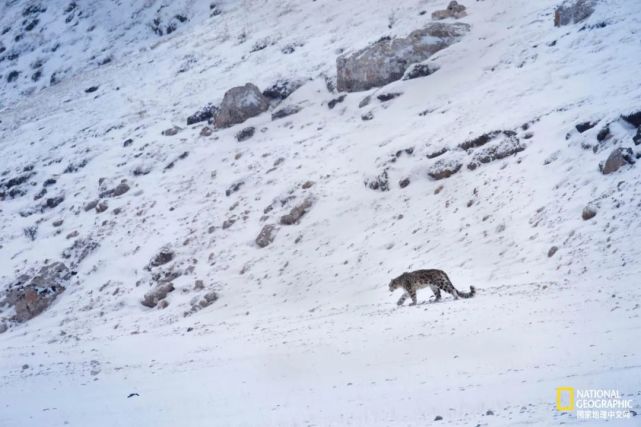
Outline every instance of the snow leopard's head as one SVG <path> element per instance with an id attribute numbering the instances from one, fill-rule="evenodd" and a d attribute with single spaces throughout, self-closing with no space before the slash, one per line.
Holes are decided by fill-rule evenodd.
<path id="1" fill-rule="evenodd" d="M 390 292 L 392 292 L 402 286 L 402 276 L 399 276 L 399 277 L 392 279 L 389 284 L 389 288 Z"/>

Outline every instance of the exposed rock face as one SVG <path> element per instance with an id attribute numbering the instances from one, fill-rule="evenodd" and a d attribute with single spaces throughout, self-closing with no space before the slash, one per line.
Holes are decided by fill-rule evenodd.
<path id="1" fill-rule="evenodd" d="M 156 307 L 160 302 L 166 298 L 169 293 L 174 291 L 174 285 L 171 283 L 166 283 L 159 285 L 151 291 L 144 295 L 144 297 L 140 304 L 150 308 Z"/>
<path id="2" fill-rule="evenodd" d="M 555 9 L 554 24 L 556 27 L 580 22 L 588 18 L 594 11 L 594 7 L 596 3 L 596 0 L 567 0 Z"/>
<path id="3" fill-rule="evenodd" d="M 451 1 L 446 9 L 436 11 L 432 13 L 432 19 L 436 20 L 440 20 L 450 18 L 459 19 L 467 15 L 465 5 L 460 4 L 456 1 Z"/>
<path id="4" fill-rule="evenodd" d="M 64 284 L 71 278 L 71 273 L 65 264 L 61 262 L 57 262 L 52 264 L 42 267 L 36 275 L 32 276 L 26 275 L 22 275 L 7 293 L 7 298 L 2 302 L 15 307 L 15 315 L 13 319 L 18 322 L 24 322 L 29 320 L 45 311 L 53 302 L 65 289 Z"/>
<path id="5" fill-rule="evenodd" d="M 365 48 L 348 56 L 344 55 L 337 58 L 337 90 L 350 92 L 367 90 L 374 87 L 379 87 L 402 78 L 405 72 L 410 65 L 424 61 L 437 52 L 460 40 L 463 35 L 469 31 L 469 25 L 461 23 L 450 24 L 440 23 L 432 23 L 426 27 L 415 31 L 405 38 L 384 38 Z"/>
<path id="6" fill-rule="evenodd" d="M 622 148 L 620 147 L 613 150 L 603 165 L 601 169 L 602 173 L 605 175 L 613 173 L 620 169 L 622 167 L 628 164 L 634 164 L 635 162 L 634 154 L 630 148 Z"/>
<path id="7" fill-rule="evenodd" d="M 313 200 L 309 197 L 303 201 L 303 202 L 292 209 L 289 214 L 282 216 L 280 220 L 281 224 L 286 225 L 290 225 L 298 223 L 301 218 L 306 214 L 313 204 Z"/>
<path id="8" fill-rule="evenodd" d="M 220 109 L 214 119 L 214 123 L 217 128 L 225 128 L 236 124 L 241 123 L 250 118 L 258 115 L 265 111 L 269 108 L 269 101 L 254 84 L 248 83 L 245 85 L 232 88 L 225 93 Z"/>
<path id="9" fill-rule="evenodd" d="M 256 239 L 256 243 L 260 248 L 264 248 L 273 242 L 275 235 L 276 229 L 274 225 L 269 224 L 265 225 L 259 234 Z"/>

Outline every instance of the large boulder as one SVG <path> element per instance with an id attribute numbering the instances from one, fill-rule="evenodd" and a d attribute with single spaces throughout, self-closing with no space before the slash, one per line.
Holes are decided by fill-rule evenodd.
<path id="1" fill-rule="evenodd" d="M 13 319 L 18 322 L 24 322 L 29 320 L 45 311 L 53 302 L 65 289 L 64 284 L 70 279 L 72 274 L 65 264 L 61 262 L 56 262 L 51 264 L 44 266 L 33 276 L 26 274 L 19 277 L 17 281 L 9 290 L 3 304 L 7 304 L 15 308 L 15 315 Z"/>
<path id="2" fill-rule="evenodd" d="M 214 118 L 214 123 L 217 128 L 224 128 L 229 127 L 235 124 L 241 123 L 250 118 L 258 115 L 265 111 L 269 108 L 269 99 L 265 97 L 255 85 L 248 83 L 243 86 L 234 87 L 226 92 L 217 115 Z"/>
<path id="3" fill-rule="evenodd" d="M 596 2 L 596 0 L 566 0 L 561 5 L 556 8 L 554 18 L 554 26 L 562 26 L 577 23 L 586 19 L 593 13 Z"/>
<path id="4" fill-rule="evenodd" d="M 633 153 L 630 148 L 626 148 L 618 147 L 613 150 L 607 159 L 604 164 L 601 165 L 601 172 L 605 175 L 613 173 L 617 171 L 622 167 L 626 165 L 635 163 L 635 158 Z"/>
<path id="5" fill-rule="evenodd" d="M 469 31 L 469 25 L 461 23 L 432 23 L 422 29 L 415 30 L 407 38 L 383 38 L 371 45 L 350 55 L 343 55 L 337 58 L 337 90 L 351 92 L 367 90 L 374 87 L 379 87 L 402 78 L 405 72 L 410 65 L 424 61 L 437 52 L 459 41 L 463 35 Z"/>

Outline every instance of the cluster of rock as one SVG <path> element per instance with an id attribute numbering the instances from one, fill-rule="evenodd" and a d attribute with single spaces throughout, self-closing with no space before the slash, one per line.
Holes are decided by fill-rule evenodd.
<path id="1" fill-rule="evenodd" d="M 414 31 L 404 38 L 394 38 L 384 37 L 373 44 L 349 55 L 343 55 L 337 58 L 337 90 L 350 92 L 361 91 L 385 85 L 391 82 L 401 79 L 410 66 L 424 61 L 437 52 L 459 41 L 470 29 L 469 25 L 461 23 L 448 24 L 444 23 L 432 23 L 421 29 Z"/>
<path id="2" fill-rule="evenodd" d="M 596 0 L 566 0 L 561 5 L 556 8 L 554 16 L 554 25 L 557 27 L 581 22 L 591 16 L 594 11 Z"/>
<path id="3" fill-rule="evenodd" d="M 279 222 L 283 226 L 288 226 L 298 224 L 304 215 L 306 215 L 314 204 L 314 196 L 308 196 L 301 202 L 292 208 L 288 213 L 281 216 Z M 274 240 L 278 231 L 278 227 L 273 224 L 266 224 L 261 230 L 255 241 L 256 245 L 260 248 L 264 248 L 271 244 Z M 302 189 L 307 190 L 313 185 L 313 181 L 308 181 L 302 185 Z M 272 210 L 271 206 L 264 210 L 268 212 Z"/>
<path id="4" fill-rule="evenodd" d="M 21 323 L 29 320 L 45 311 L 56 299 L 61 293 L 65 291 L 65 287 L 71 278 L 73 274 L 65 264 L 61 262 L 55 262 L 42 267 L 34 274 L 22 274 L 14 283 L 10 285 L 5 297 L 0 303 L 0 305 L 6 305 L 15 309 L 15 313 L 11 320 Z"/>

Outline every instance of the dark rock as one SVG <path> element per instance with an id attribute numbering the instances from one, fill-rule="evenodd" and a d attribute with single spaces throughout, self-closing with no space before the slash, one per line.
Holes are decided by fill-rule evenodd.
<path id="1" fill-rule="evenodd" d="M 219 299 L 218 295 L 215 291 L 211 291 L 207 293 L 203 296 L 203 298 L 198 303 L 201 308 L 205 308 L 209 306 Z"/>
<path id="2" fill-rule="evenodd" d="M 372 179 L 365 180 L 365 185 L 369 188 L 373 190 L 384 191 L 390 191 L 389 180 L 387 170 L 384 170 L 382 173 Z"/>
<path id="3" fill-rule="evenodd" d="M 451 177 L 452 175 L 456 173 L 461 169 L 462 165 L 458 160 L 449 160 L 441 159 L 436 162 L 428 171 L 428 175 L 435 180 L 439 180 Z"/>
<path id="4" fill-rule="evenodd" d="M 160 133 L 164 136 L 173 136 L 175 135 L 183 129 L 177 126 L 174 126 L 163 131 Z"/>
<path id="5" fill-rule="evenodd" d="M 309 197 L 302 202 L 302 203 L 291 209 L 290 213 L 279 218 L 282 225 L 292 225 L 298 223 L 301 218 L 308 212 L 311 207 L 313 203 L 313 199 Z"/>
<path id="6" fill-rule="evenodd" d="M 301 188 L 304 189 L 308 189 L 312 187 L 315 183 L 312 181 L 306 181 L 306 182 L 302 184 Z"/>
<path id="7" fill-rule="evenodd" d="M 351 92 L 366 90 L 375 87 L 383 86 L 393 81 L 401 79 L 407 69 L 411 64 L 423 62 L 435 53 L 460 40 L 463 35 L 469 31 L 469 25 L 460 23 L 451 24 L 433 23 L 424 28 L 415 31 L 405 38 L 384 38 L 365 48 L 350 55 L 343 55 L 337 58 L 337 87 L 339 91 L 347 91 Z"/>
<path id="8" fill-rule="evenodd" d="M 440 20 L 450 18 L 459 19 L 467 15 L 466 11 L 466 7 L 460 4 L 456 1 L 451 1 L 446 9 L 436 11 L 432 13 L 432 19 L 436 20 Z"/>
<path id="9" fill-rule="evenodd" d="M 408 68 L 403 77 L 402 80 L 409 80 L 428 76 L 439 70 L 439 67 L 435 64 L 413 64 Z"/>
<path id="10" fill-rule="evenodd" d="M 580 133 L 583 133 L 590 129 L 591 129 L 599 122 L 583 122 L 581 123 L 580 123 L 575 126 L 577 131 Z"/>
<path id="11" fill-rule="evenodd" d="M 439 415 L 437 415 L 434 420 L 435 421 L 439 421 L 443 420 L 443 417 Z"/>
<path id="12" fill-rule="evenodd" d="M 269 100 L 264 96 L 255 85 L 248 83 L 246 85 L 235 87 L 227 91 L 225 94 L 219 110 L 214 119 L 215 126 L 218 128 L 225 128 L 240 123 L 265 111 L 269 108 Z"/>
<path id="13" fill-rule="evenodd" d="M 630 148 L 626 148 L 618 147 L 613 150 L 603 165 L 601 169 L 602 173 L 605 175 L 613 173 L 617 171 L 622 167 L 629 164 L 634 164 L 636 160 L 632 151 Z"/>
<path id="14" fill-rule="evenodd" d="M 106 201 L 100 201 L 102 202 L 98 203 L 95 209 L 97 213 L 101 213 L 104 212 L 108 209 L 108 205 Z"/>
<path id="15" fill-rule="evenodd" d="M 84 210 L 87 212 L 91 210 L 95 209 L 99 202 L 99 199 L 95 199 L 85 205 Z"/>
<path id="16" fill-rule="evenodd" d="M 191 125 L 200 122 L 204 121 L 208 121 L 214 118 L 218 111 L 218 107 L 211 103 L 210 103 L 205 106 L 187 118 L 187 125 Z"/>
<path id="17" fill-rule="evenodd" d="M 99 88 L 99 86 L 92 86 L 86 89 L 85 88 L 85 93 L 91 93 L 96 92 Z"/>
<path id="18" fill-rule="evenodd" d="M 64 196 L 59 196 L 46 199 L 45 203 L 42 207 L 43 211 L 45 209 L 52 209 L 56 207 L 61 203 L 64 201 Z"/>
<path id="19" fill-rule="evenodd" d="M 374 112 L 370 111 L 366 113 L 360 116 L 363 121 L 368 121 L 373 119 L 374 118 L 373 113 Z"/>
<path id="20" fill-rule="evenodd" d="M 261 248 L 263 248 L 267 246 L 273 242 L 275 237 L 276 231 L 276 226 L 269 224 L 263 227 L 261 231 L 257 237 L 255 241 L 257 245 Z"/>
<path id="21" fill-rule="evenodd" d="M 43 182 L 43 186 L 46 187 L 50 186 L 56 183 L 57 182 L 56 179 L 50 178 Z"/>
<path id="22" fill-rule="evenodd" d="M 201 137 L 207 137 L 211 136 L 213 132 L 211 128 L 207 126 L 206 126 L 201 129 L 200 134 Z"/>
<path id="23" fill-rule="evenodd" d="M 408 178 L 402 179 L 399 183 L 400 188 L 404 188 L 407 187 L 410 183 L 410 179 Z"/>
<path id="24" fill-rule="evenodd" d="M 255 127 L 251 126 L 252 127 L 246 127 L 236 134 L 236 138 L 238 142 L 241 142 L 249 139 L 254 135 L 255 131 Z"/>
<path id="25" fill-rule="evenodd" d="M 511 137 L 515 136 L 516 134 L 515 132 L 507 130 L 498 130 L 496 131 L 489 132 L 471 140 L 466 141 L 458 145 L 462 150 L 468 150 L 472 148 L 476 148 L 484 145 L 493 140 L 502 134 Z"/>
<path id="26" fill-rule="evenodd" d="M 303 84 L 303 80 L 288 80 L 282 79 L 277 81 L 268 88 L 263 91 L 263 96 L 273 101 L 281 101 L 285 99 L 289 96 Z"/>
<path id="27" fill-rule="evenodd" d="M 130 188 L 126 180 L 122 180 L 121 183 L 112 189 L 107 190 L 102 192 L 99 194 L 100 198 L 115 197 L 117 197 L 124 194 L 130 190 Z"/>
<path id="28" fill-rule="evenodd" d="M 342 95 L 329 101 L 328 103 L 328 107 L 329 109 L 333 109 L 338 103 L 342 103 L 345 100 L 346 96 L 345 94 Z"/>
<path id="29" fill-rule="evenodd" d="M 605 126 L 605 127 L 601 129 L 597 135 L 597 140 L 600 142 L 602 142 L 607 139 L 611 136 L 609 126 Z"/>
<path id="30" fill-rule="evenodd" d="M 552 246 L 549 250 L 547 255 L 550 259 L 558 250 L 558 247 L 556 246 Z"/>
<path id="31" fill-rule="evenodd" d="M 633 126 L 637 128 L 641 127 L 641 111 L 640 111 L 626 115 L 621 116 L 623 120 L 624 120 Z"/>
<path id="32" fill-rule="evenodd" d="M 174 259 L 175 255 L 174 251 L 169 248 L 165 247 L 166 248 L 162 248 L 160 252 L 154 256 L 150 262 L 150 267 L 157 267 L 166 264 L 170 262 Z"/>
<path id="33" fill-rule="evenodd" d="M 165 283 L 159 285 L 151 291 L 144 295 L 143 299 L 141 302 L 141 304 L 147 307 L 152 308 L 156 307 L 160 302 L 166 298 L 169 293 L 175 290 L 173 283 Z"/>
<path id="34" fill-rule="evenodd" d="M 596 0 L 566 0 L 561 5 L 556 8 L 554 18 L 554 24 L 556 27 L 581 22 L 591 16 L 594 11 L 594 7 L 596 3 Z"/>
<path id="35" fill-rule="evenodd" d="M 7 327 L 6 323 L 2 322 L 1 324 L 0 322 L 0 334 L 5 333 L 8 329 L 8 325 Z"/>
<path id="36" fill-rule="evenodd" d="M 588 220 L 596 216 L 597 212 L 596 208 L 590 205 L 588 205 L 583 209 L 582 214 L 582 219 L 584 220 Z"/>
<path id="37" fill-rule="evenodd" d="M 232 218 L 225 220 L 222 225 L 222 229 L 225 230 L 231 227 L 236 221 L 236 219 Z"/>
<path id="38" fill-rule="evenodd" d="M 397 93 L 387 93 L 379 94 L 377 97 L 378 100 L 382 102 L 386 102 L 391 100 L 403 94 L 401 93 L 395 92 Z"/>
<path id="39" fill-rule="evenodd" d="M 301 111 L 302 107 L 295 105 L 288 105 L 276 111 L 272 114 L 272 120 L 275 120 L 283 118 L 297 113 Z"/>
<path id="40" fill-rule="evenodd" d="M 441 149 L 427 153 L 426 156 L 429 159 L 433 159 L 438 157 L 442 155 L 448 151 L 448 149 L 444 147 Z"/>
<path id="41" fill-rule="evenodd" d="M 368 95 L 360 101 L 358 107 L 361 108 L 362 108 L 368 105 L 371 101 L 371 95 Z"/>
<path id="42" fill-rule="evenodd" d="M 635 136 L 633 137 L 633 141 L 635 145 L 640 145 L 641 143 L 641 127 L 639 127 L 636 132 Z"/>
<path id="43" fill-rule="evenodd" d="M 46 188 L 42 188 L 40 192 L 35 195 L 34 195 L 33 199 L 36 200 L 38 200 L 45 196 L 47 193 L 47 192 Z M 15 193 L 12 189 L 9 194 L 13 199 L 16 195 Z M 23 195 L 25 193 L 21 191 L 19 195 Z"/>
<path id="44" fill-rule="evenodd" d="M 240 189 L 243 184 L 244 186 L 244 181 L 240 181 L 231 185 L 225 192 L 226 196 L 230 196 L 232 194 L 236 192 Z"/>

